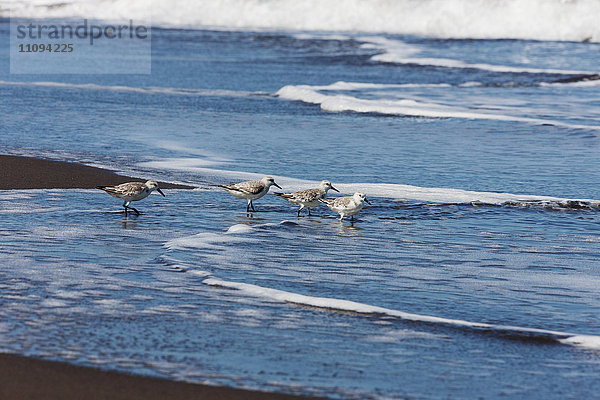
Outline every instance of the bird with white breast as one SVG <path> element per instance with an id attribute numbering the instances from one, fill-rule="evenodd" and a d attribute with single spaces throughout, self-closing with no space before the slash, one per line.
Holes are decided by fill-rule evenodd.
<path id="1" fill-rule="evenodd" d="M 263 197 L 269 190 L 271 186 L 275 186 L 281 189 L 281 187 L 275 183 L 274 178 L 269 176 L 265 176 L 261 180 L 240 182 L 241 183 L 226 185 L 218 185 L 218 187 L 222 188 L 235 197 L 247 200 L 247 212 L 253 211 L 256 211 L 253 205 L 253 201 Z"/>
<path id="2" fill-rule="evenodd" d="M 365 201 L 367 204 L 371 204 L 367 199 L 365 194 L 360 192 L 356 192 L 353 196 L 341 197 L 332 200 L 320 199 L 319 201 L 327 205 L 331 210 L 340 214 L 340 221 L 346 216 L 351 216 L 351 220 L 355 219 L 353 216 L 359 212 L 363 208 Z"/>
<path id="3" fill-rule="evenodd" d="M 131 182 L 125 183 L 115 186 L 98 186 L 95 188 L 103 190 L 111 196 L 124 200 L 123 206 L 125 209 L 125 215 L 127 215 L 128 209 L 133 210 L 137 215 L 141 214 L 138 210 L 129 206 L 132 201 L 138 201 L 143 199 L 150 195 L 155 190 L 164 197 L 165 195 L 159 187 L 157 181 L 149 180 L 144 183 L 142 182 Z"/>

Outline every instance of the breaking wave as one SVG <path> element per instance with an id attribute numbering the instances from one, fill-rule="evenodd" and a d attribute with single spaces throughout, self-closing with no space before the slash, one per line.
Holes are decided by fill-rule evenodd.
<path id="1" fill-rule="evenodd" d="M 0 17 L 14 16 L 43 18 L 56 17 L 79 17 L 109 20 L 127 20 L 131 18 L 151 18 L 154 25 L 183 28 L 209 28 L 244 30 L 335 31 L 404 34 L 446 38 L 501 39 L 505 38 L 562 41 L 600 41 L 600 27 L 597 17 L 600 13 L 600 2 L 593 0 L 448 0 L 308 0 L 300 2 L 292 0 L 214 0 L 208 1 L 176 0 L 172 1 L 120 0 L 33 0 L 1 0 L 0 5 Z"/>
<path id="2" fill-rule="evenodd" d="M 357 96 L 357 90 L 384 89 L 403 89 L 408 88 L 412 86 L 392 85 L 378 85 L 347 82 L 338 82 L 327 86 L 292 85 L 285 86 L 276 93 L 280 98 L 319 105 L 323 111 L 332 112 L 350 112 L 432 118 L 452 118 L 475 119 L 517 122 L 530 123 L 528 124 L 557 126 L 576 129 L 600 130 L 600 126 L 577 124 L 563 121 L 509 114 L 502 112 L 483 110 L 482 106 L 476 106 L 468 104 L 449 104 L 439 101 L 426 101 L 419 95 L 411 99 L 411 94 L 397 91 L 390 96 L 366 97 Z M 499 109 L 492 102 L 486 109 Z M 517 113 L 523 113 L 524 109 L 513 110 Z M 489 97 L 485 100 L 493 102 L 493 98 Z"/>

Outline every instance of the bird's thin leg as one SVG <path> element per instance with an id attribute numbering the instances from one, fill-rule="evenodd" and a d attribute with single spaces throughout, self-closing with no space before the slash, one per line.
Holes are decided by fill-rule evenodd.
<path id="1" fill-rule="evenodd" d="M 252 209 L 252 211 L 254 211 L 255 213 L 256 209 L 255 211 L 252 200 L 250 200 L 250 205 Z"/>
<path id="2" fill-rule="evenodd" d="M 354 218 L 352 214 L 351 219 L 351 221 L 354 221 Z"/>
<path id="3" fill-rule="evenodd" d="M 129 209 L 133 210 L 136 214 L 136 215 L 140 215 L 140 212 L 136 209 L 132 207 L 131 207 L 128 205 L 132 202 L 130 201 L 125 201 L 123 205 L 123 206 L 125 209 L 125 215 L 127 215 Z"/>
<path id="4" fill-rule="evenodd" d="M 344 214 L 341 214 L 340 217 L 340 219 L 338 220 L 342 221 L 344 216 Z"/>
<path id="5" fill-rule="evenodd" d="M 302 205 L 301 205 L 297 212 L 297 216 L 300 217 L 301 210 L 305 207 Z"/>
<path id="6" fill-rule="evenodd" d="M 247 213 L 251 212 L 250 211 L 251 200 L 248 200 L 247 209 Z"/>
<path id="7" fill-rule="evenodd" d="M 308 215 L 311 216 L 311 208 L 308 208 Z"/>

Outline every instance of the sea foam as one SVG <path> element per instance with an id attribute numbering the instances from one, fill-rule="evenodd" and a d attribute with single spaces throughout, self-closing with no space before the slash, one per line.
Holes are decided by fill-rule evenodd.
<path id="1" fill-rule="evenodd" d="M 600 126 L 570 123 L 552 119 L 529 117 L 489 111 L 483 112 L 467 103 L 463 104 L 446 104 L 434 101 L 427 101 L 421 97 L 417 100 L 409 98 L 409 94 L 401 91 L 402 89 L 421 88 L 444 88 L 452 86 L 446 83 L 432 84 L 381 84 L 339 81 L 329 85 L 286 85 L 274 93 L 224 90 L 117 86 L 90 84 L 75 84 L 55 82 L 32 82 L 0 81 L 0 85 L 9 86 L 49 87 L 67 90 L 82 90 L 138 93 L 144 95 L 243 97 L 278 97 L 278 99 L 300 101 L 312 104 L 318 104 L 322 110 L 329 112 L 350 112 L 434 118 L 450 118 L 477 119 L 526 123 L 538 125 L 551 125 L 575 129 L 600 130 Z M 199 159 L 180 159 L 178 170 L 201 171 L 200 166 L 215 165 L 227 160 L 217 159 L 204 159 L 201 164 Z M 361 91 L 374 90 L 388 90 L 397 89 L 391 98 L 376 93 L 376 97 L 360 98 Z M 596 87 L 598 80 L 585 80 L 571 85 L 581 84 Z M 476 82 L 459 85 L 460 89 L 482 85 Z M 144 167 L 158 167 L 159 161 L 154 161 Z M 565 74 L 576 73 L 576 71 L 561 71 Z M 498 105 L 490 104 L 498 109 Z"/>
<path id="2" fill-rule="evenodd" d="M 457 188 L 429 187 L 390 183 L 356 182 L 336 182 L 335 187 L 339 189 L 342 194 L 351 194 L 357 191 L 365 192 L 370 197 L 376 197 L 407 201 L 426 202 L 444 204 L 502 205 L 532 207 L 557 208 L 600 208 L 600 200 L 594 199 L 568 198 L 534 194 L 519 194 L 502 192 L 465 190 Z M 264 174 L 250 172 L 197 167 L 193 171 L 204 177 L 209 177 L 216 181 L 222 181 L 250 179 L 260 179 Z M 302 179 L 280 175 L 273 175 L 277 182 L 290 191 L 294 191 L 318 186 L 320 181 Z M 179 162 L 171 165 L 167 162 L 160 165 L 162 169 L 180 170 Z M 222 191 L 217 186 L 211 186 L 204 189 L 214 191 Z M 171 245 L 178 245 L 184 242 L 178 243 L 178 239 L 169 243 Z M 194 240 L 201 239 L 196 236 Z"/>
<path id="3" fill-rule="evenodd" d="M 80 17 L 110 20 L 128 20 L 132 18 L 151 18 L 154 25 L 184 28 L 200 28 L 207 27 L 225 29 L 254 30 L 265 30 L 371 32 L 416 35 L 447 38 L 467 38 L 490 39 L 506 38 L 569 41 L 600 41 L 600 25 L 597 17 L 600 13 L 600 2 L 593 0 L 402 0 L 391 1 L 371 0 L 306 0 L 301 2 L 294 0 L 176 0 L 172 1 L 122 0 L 50 0 L 46 1 L 2 0 L 0 4 L 0 17 L 16 16 L 46 18 L 53 17 Z"/>
<path id="4" fill-rule="evenodd" d="M 238 282 L 226 281 L 214 278 L 208 278 L 202 282 L 207 285 L 237 290 L 243 294 L 249 296 L 257 297 L 279 302 L 320 308 L 328 310 L 370 315 L 380 315 L 409 321 L 448 326 L 516 337 L 526 340 L 539 340 L 548 341 L 591 349 L 600 350 L 600 336 L 590 335 L 580 335 L 572 333 L 532 328 L 476 322 L 409 313 L 401 311 L 347 300 L 331 298 L 310 296 Z"/>
<path id="5" fill-rule="evenodd" d="M 552 119 L 527 117 L 494 111 L 481 111 L 481 107 L 476 107 L 468 103 L 460 104 L 445 104 L 439 101 L 428 101 L 420 97 L 416 99 L 410 98 L 410 94 L 397 91 L 392 97 L 384 97 L 379 94 L 374 98 L 370 96 L 359 97 L 361 93 L 355 89 L 376 89 L 367 85 L 363 86 L 359 83 L 337 82 L 328 86 L 294 85 L 287 85 L 278 90 L 276 94 L 279 98 L 319 105 L 323 111 L 332 112 L 346 112 L 367 113 L 432 118 L 453 118 L 487 120 L 527 123 L 537 125 L 549 125 L 575 129 L 600 130 L 600 126 L 570 123 Z M 379 84 L 377 89 L 402 89 L 401 85 L 394 84 L 387 86 Z M 491 102 L 490 107 L 499 108 Z M 522 108 L 513 112 L 522 112 Z M 487 97 L 490 102 L 495 100 Z"/>
<path id="6" fill-rule="evenodd" d="M 425 66 L 432 66 L 449 68 L 470 69 L 476 69 L 502 73 L 554 74 L 575 75 L 595 75 L 596 71 L 580 70 L 569 70 L 550 68 L 534 68 L 526 66 L 508 65 L 495 65 L 484 63 L 470 63 L 460 60 L 444 58 L 427 57 L 419 56 L 422 50 L 415 46 L 407 44 L 399 40 L 376 36 L 365 36 L 356 38 L 357 41 L 363 41 L 361 47 L 380 50 L 382 52 L 371 57 L 372 61 L 377 62 L 397 64 L 411 64 Z"/>

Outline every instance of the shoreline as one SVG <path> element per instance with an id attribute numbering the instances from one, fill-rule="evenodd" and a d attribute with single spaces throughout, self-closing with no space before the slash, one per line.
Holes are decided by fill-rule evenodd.
<path id="1" fill-rule="evenodd" d="M 43 189 L 93 189 L 97 186 L 112 186 L 127 182 L 138 181 L 145 181 L 145 179 L 120 175 L 110 170 L 89 166 L 74 162 L 58 161 L 22 156 L 0 155 L 0 170 L 2 174 L 0 178 L 0 190 Z M 194 186 L 183 185 L 164 182 L 158 182 L 161 189 L 193 189 Z"/>
<path id="2" fill-rule="evenodd" d="M 0 353 L 0 399 L 5 400 L 42 400 L 49 399 L 72 400 L 86 399 L 103 400 L 190 400 L 194 399 L 219 400 L 286 400 L 317 399 L 314 397 L 308 397 L 278 393 L 250 390 L 173 381 L 167 379 L 150 377 L 75 365 L 64 362 L 49 361 L 7 353 Z"/>
<path id="3" fill-rule="evenodd" d="M 49 399 L 72 400 L 88 399 L 101 400 L 191 400 L 195 399 L 218 400 L 290 400 L 315 398 L 287 394 L 183 382 L 77 365 L 61 361 L 49 361 L 17 354 L 0 353 L 0 400 L 44 400 Z M 144 181 L 143 179 L 120 175 L 112 171 L 73 162 L 57 161 L 22 156 L 0 155 L 0 190 L 49 189 L 93 189 L 97 186 L 118 184 L 131 181 Z M 193 186 L 159 182 L 159 186 L 164 189 L 193 189 Z"/>

